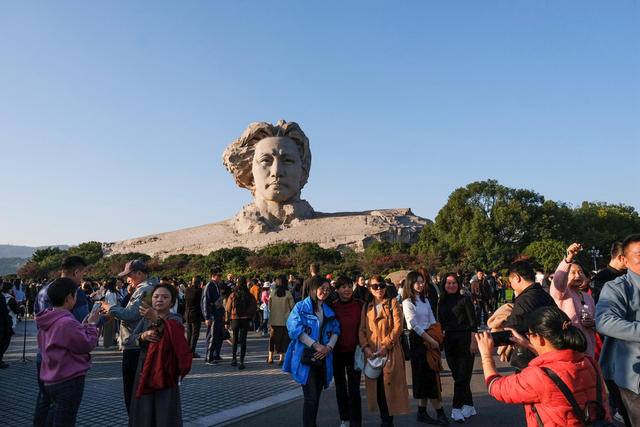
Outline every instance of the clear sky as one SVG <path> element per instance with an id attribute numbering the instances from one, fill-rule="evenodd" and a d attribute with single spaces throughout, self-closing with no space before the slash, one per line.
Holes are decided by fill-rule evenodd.
<path id="1" fill-rule="evenodd" d="M 229 219 L 252 199 L 248 190 L 238 188 L 220 160 L 223 151 L 252 121 L 297 121 L 310 139 L 313 158 L 309 181 L 302 194 L 316 210 L 327 212 L 409 207 L 418 215 L 433 219 L 454 189 L 490 177 L 507 186 L 533 189 L 548 198 L 577 205 L 585 200 L 640 206 L 638 167 L 640 148 L 640 3 L 632 1 L 436 1 L 364 2 L 207 1 L 0 2 L 0 244 L 76 244 L 87 240 L 112 241 Z"/>

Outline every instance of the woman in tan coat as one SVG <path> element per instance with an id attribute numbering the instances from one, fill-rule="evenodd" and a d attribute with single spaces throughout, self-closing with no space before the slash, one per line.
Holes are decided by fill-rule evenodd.
<path id="1" fill-rule="evenodd" d="M 367 400 L 369 411 L 374 412 L 379 409 L 383 427 L 393 425 L 393 415 L 410 413 L 405 369 L 405 361 L 400 339 L 403 328 L 403 315 L 402 308 L 395 298 L 385 298 L 386 284 L 380 276 L 372 276 L 369 288 L 374 298 L 371 302 L 365 305 L 362 314 L 359 332 L 359 341 L 367 360 L 387 356 L 387 361 L 380 376 L 376 379 L 372 379 L 365 376 Z"/>

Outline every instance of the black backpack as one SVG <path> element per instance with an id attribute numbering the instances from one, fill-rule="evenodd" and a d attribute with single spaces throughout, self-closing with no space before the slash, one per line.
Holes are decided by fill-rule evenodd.
<path id="1" fill-rule="evenodd" d="M 598 369 L 589 358 L 596 372 L 596 391 L 597 395 L 596 400 L 586 402 L 584 411 L 581 409 L 569 387 L 564 382 L 555 372 L 548 368 L 540 367 L 550 379 L 556 384 L 572 407 L 574 413 L 579 420 L 582 420 L 585 426 L 602 427 L 615 427 L 614 424 L 606 420 L 606 411 L 602 402 L 602 387 L 600 374 Z M 535 415 L 539 427 L 544 426 L 534 405 L 532 403 L 532 409 Z M 595 406 L 595 419 L 591 420 L 591 405 Z"/>

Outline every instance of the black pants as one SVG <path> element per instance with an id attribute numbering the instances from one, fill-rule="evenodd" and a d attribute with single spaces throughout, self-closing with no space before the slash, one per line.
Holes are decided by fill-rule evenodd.
<path id="1" fill-rule="evenodd" d="M 380 413 L 381 420 L 386 424 L 391 424 L 393 421 L 393 416 L 390 416 L 387 403 L 386 398 L 384 387 L 384 379 L 383 381 L 384 374 L 381 374 L 377 380 L 377 401 Z"/>
<path id="2" fill-rule="evenodd" d="M 201 322 L 199 321 L 197 322 L 187 322 L 186 327 L 187 341 L 190 346 L 192 353 L 196 353 L 196 347 L 199 336 L 201 326 Z"/>
<path id="3" fill-rule="evenodd" d="M 321 393 L 325 381 L 325 373 L 324 362 L 322 367 L 311 367 L 306 384 L 302 386 L 304 398 L 303 411 L 303 427 L 315 427 Z"/>
<path id="4" fill-rule="evenodd" d="M 207 353 L 205 357 L 205 362 L 211 362 L 220 357 L 220 352 L 223 340 L 224 325 L 223 314 L 219 313 L 212 318 L 207 330 L 206 338 L 207 342 Z"/>
<path id="5" fill-rule="evenodd" d="M 235 319 L 231 321 L 231 328 L 233 332 L 232 343 L 232 356 L 234 360 L 237 356 L 237 348 L 239 344 L 241 346 L 240 359 L 242 363 L 245 357 L 246 351 L 247 334 L 249 326 L 249 319 Z"/>
<path id="6" fill-rule="evenodd" d="M 34 416 L 34 427 L 41 427 L 46 425 L 48 412 L 51 405 L 51 402 L 45 388 L 44 382 L 40 379 L 41 361 L 37 360 L 36 364 L 37 370 L 37 375 L 38 387 L 39 389 L 36 404 Z"/>
<path id="7" fill-rule="evenodd" d="M 1 334 L 0 339 L 0 362 L 2 362 L 4 353 L 5 353 L 9 346 L 12 337 L 11 328 L 9 328 Z"/>
<path id="8" fill-rule="evenodd" d="M 48 414 L 46 420 L 47 427 L 51 426 L 56 427 L 70 426 L 71 427 L 76 425 L 77 413 L 82 400 L 85 380 L 84 375 L 50 386 L 45 386 L 45 390 L 50 399 L 50 406 L 48 409 Z"/>
<path id="9" fill-rule="evenodd" d="M 333 368 L 337 402 L 341 421 L 350 421 L 350 426 L 355 427 L 361 426 L 362 418 L 360 388 L 361 372 L 354 369 L 354 352 L 334 352 L 333 357 Z"/>
<path id="10" fill-rule="evenodd" d="M 140 349 L 126 349 L 123 351 L 122 370 L 124 393 L 125 402 L 127 413 L 129 413 L 131 402 L 131 400 L 134 390 L 133 390 L 140 351 Z"/>
<path id="11" fill-rule="evenodd" d="M 461 409 L 463 405 L 473 406 L 473 402 L 470 384 L 473 372 L 474 357 L 470 352 L 471 331 L 445 331 L 444 348 L 447 362 L 451 371 L 454 382 L 454 390 L 452 408 Z"/>

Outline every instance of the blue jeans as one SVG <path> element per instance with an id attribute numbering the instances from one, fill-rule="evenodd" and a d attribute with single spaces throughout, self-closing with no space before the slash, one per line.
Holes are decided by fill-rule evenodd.
<path id="1" fill-rule="evenodd" d="M 46 421 L 46 426 L 60 427 L 65 426 L 76 426 L 77 413 L 82 400 L 85 380 L 85 376 L 83 375 L 54 385 L 45 386 L 45 390 L 50 399 L 50 403 Z"/>

